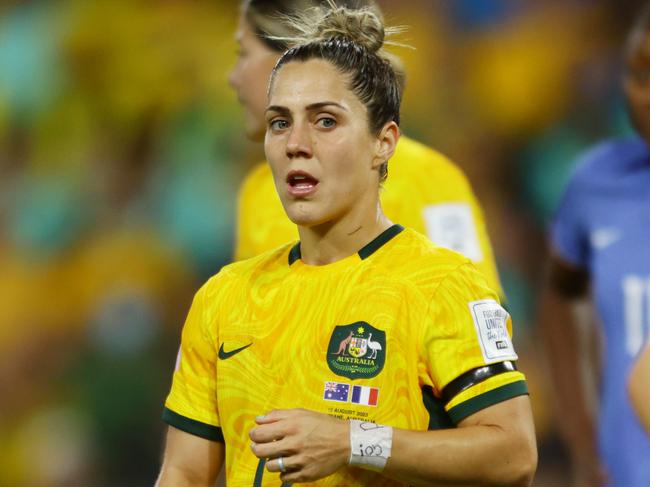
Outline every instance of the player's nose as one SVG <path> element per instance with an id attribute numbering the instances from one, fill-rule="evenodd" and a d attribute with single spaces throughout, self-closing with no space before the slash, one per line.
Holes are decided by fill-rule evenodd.
<path id="1" fill-rule="evenodd" d="M 312 155 L 312 144 L 310 131 L 306 123 L 294 123 L 291 128 L 287 140 L 286 153 L 289 158 L 301 157 L 310 158 Z"/>

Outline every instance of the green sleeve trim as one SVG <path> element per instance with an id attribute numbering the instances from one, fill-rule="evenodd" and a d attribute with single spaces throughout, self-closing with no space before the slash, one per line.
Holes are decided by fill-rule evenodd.
<path id="1" fill-rule="evenodd" d="M 528 388 L 525 380 L 522 380 L 507 384 L 472 398 L 457 405 L 450 409 L 448 413 L 454 423 L 457 424 L 462 420 L 471 415 L 485 408 L 515 397 L 528 394 Z"/>
<path id="2" fill-rule="evenodd" d="M 225 443 L 224 437 L 221 428 L 216 426 L 206 424 L 183 416 L 167 408 L 164 408 L 162 418 L 164 422 L 184 432 L 209 440 L 217 442 Z"/>

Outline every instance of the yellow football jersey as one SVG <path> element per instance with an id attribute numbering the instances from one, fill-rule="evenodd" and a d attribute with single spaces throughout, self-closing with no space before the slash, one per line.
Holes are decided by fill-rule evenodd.
<path id="1" fill-rule="evenodd" d="M 248 433 L 255 425 L 255 417 L 276 409 L 303 408 L 345 419 L 360 419 L 412 430 L 422 430 L 451 427 L 469 415 L 498 402 L 527 393 L 525 379 L 512 363 L 517 357 L 510 338 L 510 318 L 471 261 L 457 253 L 436 246 L 418 232 L 395 224 L 353 255 L 326 266 L 309 266 L 300 260 L 300 244 L 287 245 L 254 258 L 228 265 L 198 291 L 184 326 L 181 349 L 163 417 L 166 422 L 186 432 L 226 444 L 226 474 L 228 487 L 280 486 L 278 474 L 269 473 L 251 451 Z M 345 468 L 311 486 L 392 486 L 401 484 L 368 470 Z"/>
<path id="2" fill-rule="evenodd" d="M 458 167 L 441 154 L 409 138 L 401 136 L 396 151 L 389 163 L 389 175 L 380 196 L 383 210 L 389 219 L 426 235 L 437 245 L 457 251 L 470 258 L 485 275 L 490 286 L 503 296 L 495 262 L 481 208 L 466 177 Z M 269 166 L 265 161 L 253 169 L 246 178 L 239 193 L 235 260 L 241 260 L 255 256 L 289 242 L 298 240 L 297 227 L 287 218 L 277 193 Z"/>

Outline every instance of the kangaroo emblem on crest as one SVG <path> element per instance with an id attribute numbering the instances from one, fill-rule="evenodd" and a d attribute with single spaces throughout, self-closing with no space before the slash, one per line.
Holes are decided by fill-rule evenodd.
<path id="1" fill-rule="evenodd" d="M 351 340 L 353 335 L 353 333 L 351 330 L 348 336 L 348 337 L 342 340 L 339 345 L 338 351 L 334 355 L 346 354 L 345 353 L 348 345 Z"/>

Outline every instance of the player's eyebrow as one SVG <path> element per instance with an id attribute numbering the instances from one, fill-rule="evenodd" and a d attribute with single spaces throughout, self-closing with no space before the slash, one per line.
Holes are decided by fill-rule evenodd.
<path id="1" fill-rule="evenodd" d="M 311 111 L 327 107 L 328 106 L 334 106 L 346 111 L 348 111 L 348 109 L 342 105 L 338 103 L 331 101 L 323 101 L 325 102 L 320 102 L 311 104 L 306 107 L 307 109 Z"/>
<path id="2" fill-rule="evenodd" d="M 286 116 L 290 114 L 290 110 L 286 107 L 281 106 L 277 105 L 271 105 L 266 108 L 265 113 L 274 112 Z"/>
<path id="3" fill-rule="evenodd" d="M 345 111 L 349 111 L 347 108 L 340 104 L 332 101 L 326 101 L 322 102 L 319 102 L 308 105 L 304 108 L 309 111 L 313 111 L 321 109 L 330 106 L 334 106 Z M 268 107 L 264 110 L 268 113 L 269 112 L 276 112 L 283 115 L 287 115 L 290 114 L 290 110 L 286 107 L 277 105 L 272 105 Z"/>

